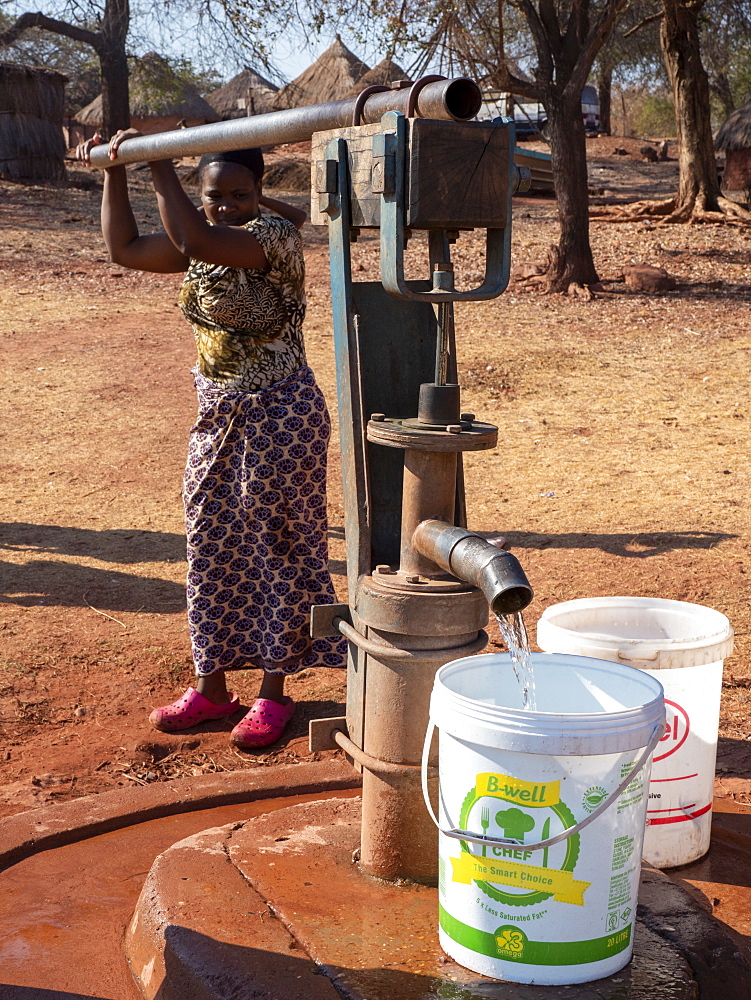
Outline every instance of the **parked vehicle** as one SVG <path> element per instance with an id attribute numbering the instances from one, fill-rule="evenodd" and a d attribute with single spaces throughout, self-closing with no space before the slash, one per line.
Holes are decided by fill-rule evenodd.
<path id="1" fill-rule="evenodd" d="M 542 104 L 497 90 L 491 90 L 483 92 L 483 104 L 477 117 L 480 121 L 497 117 L 514 117 L 517 141 L 541 137 L 546 139 L 547 113 Z M 598 94 L 594 86 L 587 85 L 582 90 L 582 115 L 585 129 L 588 133 L 597 134 L 600 129 L 600 111 Z"/>
<path id="2" fill-rule="evenodd" d="M 584 122 L 585 130 L 592 133 L 599 133 L 600 129 L 600 111 L 599 96 L 595 86 L 587 85 L 583 88 L 582 95 L 582 114 Z"/>

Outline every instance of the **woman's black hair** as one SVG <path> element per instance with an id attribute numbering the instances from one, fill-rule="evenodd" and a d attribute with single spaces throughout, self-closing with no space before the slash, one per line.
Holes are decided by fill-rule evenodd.
<path id="1" fill-rule="evenodd" d="M 261 148 L 250 148 L 216 153 L 207 153 L 202 156 L 198 165 L 199 179 L 208 165 L 214 163 L 237 163 L 250 171 L 259 183 L 262 179 L 265 167 Z"/>

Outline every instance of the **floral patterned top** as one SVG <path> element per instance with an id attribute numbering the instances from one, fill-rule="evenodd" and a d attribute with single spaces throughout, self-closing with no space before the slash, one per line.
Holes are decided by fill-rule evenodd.
<path id="1" fill-rule="evenodd" d="M 196 338 L 199 372 L 218 386 L 226 390 L 257 392 L 279 381 L 306 363 L 302 327 L 306 306 L 304 287 L 305 269 L 300 234 L 291 222 L 276 216 L 265 216 L 251 220 L 244 227 L 259 241 L 269 263 L 268 270 L 234 268 L 191 259 L 179 296 L 180 308 L 192 326 Z"/>

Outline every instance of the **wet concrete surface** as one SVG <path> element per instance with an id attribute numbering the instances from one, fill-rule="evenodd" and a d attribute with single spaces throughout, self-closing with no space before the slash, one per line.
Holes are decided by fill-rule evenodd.
<path id="1" fill-rule="evenodd" d="M 746 959 L 751 965 L 751 808 L 723 797 L 714 800 L 711 845 L 708 854 L 700 860 L 668 872 L 673 881 L 688 892 L 723 925 Z M 738 997 L 751 998 L 751 980 L 746 985 L 746 992 Z"/>
<path id="2" fill-rule="evenodd" d="M 351 858 L 359 838 L 357 791 L 338 791 L 237 803 L 148 821 L 29 857 L 0 874 L 0 1000 L 137 1000 L 144 995 L 157 1000 L 331 1000 L 344 997 L 360 1000 L 529 1000 L 564 997 L 576 1000 L 747 1000 L 751 997 L 750 949 L 751 917 L 751 808 L 716 799 L 711 853 L 705 859 L 670 873 L 644 873 L 634 961 L 615 976 L 589 984 L 565 987 L 533 987 L 496 983 L 475 975 L 447 960 L 437 945 L 435 891 L 416 886 L 396 887 L 360 876 Z M 143 993 L 135 986 L 122 943 L 128 926 L 127 945 L 136 973 L 147 981 Z M 256 850 L 260 835 L 269 836 L 279 850 L 260 854 Z M 314 831 L 325 815 L 334 832 Z"/>
<path id="3" fill-rule="evenodd" d="M 355 1000 L 532 1000 L 563 997 L 580 1000 L 745 1000 L 751 970 L 720 923 L 662 871 L 644 869 L 634 958 L 628 966 L 611 977 L 591 983 L 557 987 L 528 986 L 490 981 L 465 970 L 443 955 L 437 943 L 436 890 L 414 885 L 395 886 L 362 876 L 351 858 L 359 840 L 359 802 L 333 799 L 292 807 L 216 830 L 176 845 L 162 855 L 147 879 L 125 944 L 137 971 L 141 970 L 143 994 L 149 1000 L 181 1000 L 186 996 L 218 1000 L 225 997 L 260 997 L 276 1000 L 343 997 Z M 247 887 L 240 895 L 243 916 L 234 919 L 231 906 L 238 871 L 245 877 Z M 210 898 L 220 881 L 229 878 L 219 914 Z M 326 974 L 312 986 L 311 970 Z M 286 976 L 285 990 L 269 986 Z M 222 941 L 220 951 L 210 945 L 213 937 Z"/>
<path id="4" fill-rule="evenodd" d="M 277 916 L 300 945 L 326 972 L 342 995 L 353 1000 L 437 1000 L 442 997 L 457 1000 L 539 1000 L 561 997 L 582 1000 L 693 1000 L 698 994 L 692 971 L 678 950 L 640 922 L 637 928 L 634 959 L 624 970 L 593 983 L 564 987 L 530 986 L 488 980 L 446 959 L 437 942 L 437 890 L 415 885 L 397 886 L 363 876 L 351 859 L 359 841 L 360 813 L 358 800 L 333 799 L 294 807 L 254 819 L 233 832 L 228 844 L 229 856 L 263 899 L 272 900 Z"/>
<path id="5" fill-rule="evenodd" d="M 123 935 L 154 859 L 174 843 L 209 827 L 240 821 L 290 805 L 289 797 L 231 805 L 158 819 L 37 854 L 0 873 L 0 1000 L 66 1000 L 66 995 L 113 1000 L 136 1000 L 141 996 L 130 973 L 123 950 Z M 301 801 L 321 798 L 320 792 L 301 797 Z"/>

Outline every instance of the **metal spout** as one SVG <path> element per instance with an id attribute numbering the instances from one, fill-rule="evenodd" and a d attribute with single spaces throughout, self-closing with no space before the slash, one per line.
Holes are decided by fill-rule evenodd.
<path id="1" fill-rule="evenodd" d="M 421 521 L 413 533 L 412 543 L 419 552 L 447 572 L 461 580 L 482 590 L 492 611 L 498 615 L 522 611 L 533 599 L 533 591 L 519 562 L 512 554 L 500 549 L 485 539 L 467 530 L 436 519 Z"/>

